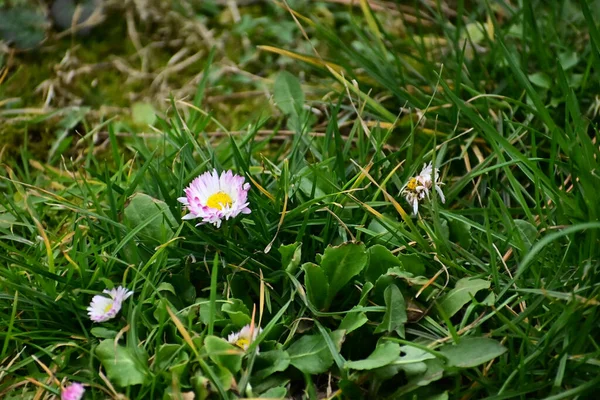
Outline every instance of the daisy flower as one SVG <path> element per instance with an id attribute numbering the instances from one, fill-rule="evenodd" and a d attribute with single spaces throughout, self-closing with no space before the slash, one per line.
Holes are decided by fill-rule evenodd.
<path id="1" fill-rule="evenodd" d="M 250 325 L 246 325 L 238 332 L 228 335 L 228 342 L 241 348 L 246 352 L 250 345 L 263 330 L 260 328 L 256 328 Z"/>
<path id="2" fill-rule="evenodd" d="M 61 400 L 80 400 L 83 396 L 85 389 L 81 383 L 73 383 L 62 389 L 61 394 Z"/>
<path id="3" fill-rule="evenodd" d="M 235 217 L 241 214 L 248 214 L 252 211 L 248 208 L 247 195 L 250 188 L 250 184 L 245 182 L 244 176 L 235 175 L 230 171 L 222 172 L 220 177 L 215 169 L 211 172 L 206 172 L 194 179 L 184 191 L 186 196 L 177 199 L 187 208 L 188 213 L 182 219 L 187 220 L 200 218 L 201 222 L 196 226 L 206 223 L 210 223 L 219 228 L 223 219 L 227 220 Z"/>
<path id="4" fill-rule="evenodd" d="M 123 302 L 134 293 L 120 286 L 118 288 L 109 290 L 106 289 L 102 292 L 110 296 L 98 295 L 94 296 L 87 310 L 91 320 L 95 322 L 103 322 L 114 318 L 120 310 Z"/>
<path id="5" fill-rule="evenodd" d="M 429 197 L 430 192 L 432 188 L 435 188 L 439 196 L 442 203 L 445 203 L 445 197 L 440 186 L 444 184 L 439 179 L 439 170 L 435 167 L 435 182 L 433 179 L 433 175 L 434 169 L 431 162 L 429 164 L 425 164 L 419 175 L 411 178 L 402 191 L 402 195 L 406 198 L 407 202 L 412 205 L 414 215 L 418 214 L 418 208 L 419 202 Z"/>

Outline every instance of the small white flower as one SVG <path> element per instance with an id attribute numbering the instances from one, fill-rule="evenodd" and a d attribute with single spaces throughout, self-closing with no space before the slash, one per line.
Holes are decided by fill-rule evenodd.
<path id="1" fill-rule="evenodd" d="M 419 202 L 424 200 L 425 198 L 429 198 L 430 191 L 433 187 L 438 194 L 442 203 L 445 203 L 445 197 L 440 186 L 444 184 L 439 179 L 439 170 L 435 167 L 435 182 L 433 178 L 434 169 L 431 163 L 425 164 L 420 174 L 410 179 L 402 191 L 402 195 L 406 198 L 407 202 L 412 205 L 414 215 L 418 214 L 418 208 Z"/>
<path id="2" fill-rule="evenodd" d="M 186 220 L 199 218 L 203 220 L 198 225 L 206 223 L 210 223 L 219 228 L 223 219 L 227 220 L 235 217 L 240 214 L 248 214 L 252 211 L 248 208 L 247 195 L 250 188 L 250 184 L 245 182 L 245 178 L 239 175 L 235 175 L 230 171 L 222 172 L 220 177 L 215 168 L 212 172 L 206 172 L 193 180 L 185 190 L 186 197 L 181 197 L 177 200 L 185 205 L 189 213 L 185 215 L 182 219 Z"/>
<path id="3" fill-rule="evenodd" d="M 120 286 L 117 289 L 105 290 L 102 292 L 110 296 L 98 295 L 94 296 L 87 310 L 91 320 L 95 322 L 104 322 L 113 318 L 117 315 L 121 308 L 123 302 L 134 293 Z"/>
<path id="4" fill-rule="evenodd" d="M 250 345 L 263 330 L 260 328 L 256 328 L 250 325 L 246 325 L 238 332 L 228 335 L 228 342 L 241 348 L 246 352 Z"/>

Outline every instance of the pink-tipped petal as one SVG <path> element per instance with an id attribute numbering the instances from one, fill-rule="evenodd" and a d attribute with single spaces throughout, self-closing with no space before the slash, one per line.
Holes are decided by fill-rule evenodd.
<path id="1" fill-rule="evenodd" d="M 206 223 L 214 224 L 217 228 L 221 226 L 221 220 L 234 218 L 240 214 L 248 214 L 250 211 L 247 200 L 247 193 L 250 187 L 243 176 L 236 175 L 230 170 L 222 172 L 220 176 L 215 168 L 202 174 L 193 180 L 189 186 L 184 190 L 186 197 L 180 197 L 178 200 L 183 203 L 188 212 L 182 219 L 187 220 L 198 218 L 203 221 L 196 226 Z"/>
<path id="2" fill-rule="evenodd" d="M 83 396 L 85 389 L 83 385 L 79 383 L 73 383 L 69 385 L 62 389 L 61 394 L 61 400 L 80 400 Z"/>

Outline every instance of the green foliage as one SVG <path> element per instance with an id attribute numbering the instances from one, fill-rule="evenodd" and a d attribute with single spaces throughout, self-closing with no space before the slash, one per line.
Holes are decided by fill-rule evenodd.
<path id="1" fill-rule="evenodd" d="M 367 261 L 367 256 L 364 244 L 346 243 L 339 246 L 333 247 L 327 247 L 321 259 L 320 266 L 325 274 L 329 284 L 329 288 L 327 294 L 327 307 L 339 291 L 356 275 L 360 273 L 365 266 Z"/>
<path id="2" fill-rule="evenodd" d="M 290 360 L 290 364 L 305 374 L 319 374 L 327 371 L 334 362 L 333 356 L 325 341 L 321 335 L 307 335 L 303 336 L 292 344 L 287 350 Z M 344 337 L 344 331 L 335 331 L 330 334 L 331 338 L 339 351 Z"/>
<path id="3" fill-rule="evenodd" d="M 218 366 L 226 368 L 233 374 L 237 373 L 241 369 L 242 361 L 242 350 L 230 344 L 226 341 L 220 338 L 213 336 L 207 336 L 204 342 L 205 348 L 209 356 Z"/>
<path id="4" fill-rule="evenodd" d="M 46 29 L 49 24 L 44 15 L 42 10 L 23 5 L 23 6 L 8 7 L 4 9 L 0 9 L 0 39 L 14 45 L 20 49 L 30 49 L 40 44 L 46 37 Z"/>
<path id="5" fill-rule="evenodd" d="M 346 243 L 334 247 L 328 246 L 320 259 L 320 265 L 309 263 L 302 265 L 305 272 L 305 283 L 308 296 L 312 303 L 319 309 L 328 309 L 338 292 L 356 275 L 360 273 L 367 263 L 367 255 L 364 244 L 350 243 Z"/>
<path id="6" fill-rule="evenodd" d="M 400 347 L 398 344 L 390 342 L 383 342 L 382 344 L 377 346 L 375 350 L 366 359 L 358 361 L 350 361 L 346 363 L 346 368 L 358 370 L 370 370 L 382 367 L 389 364 L 399 358 L 400 354 Z"/>
<path id="7" fill-rule="evenodd" d="M 90 399 L 111 395 L 133 399 L 170 398 L 318 398 L 330 390 L 338 398 L 587 398 L 599 384 L 598 328 L 600 199 L 598 193 L 599 42 L 596 1 L 473 5 L 471 1 L 397 6 L 394 2 L 287 2 L 295 14 L 273 2 L 208 2 L 149 5 L 147 14 L 128 2 L 116 6 L 112 21 L 88 37 L 51 35 L 39 53 L 14 53 L 0 72 L 0 116 L 8 118 L 0 129 L 1 140 L 17 135 L 23 146 L 0 148 L 0 305 L 3 372 L 0 393 L 8 398 L 59 394 L 58 382 L 83 381 Z M 177 199 L 196 176 L 211 169 L 231 170 L 251 185 L 248 200 L 252 213 L 225 220 L 220 228 L 181 219 L 185 212 Z M 121 284 L 135 292 L 115 318 L 101 324 L 91 323 L 85 310 L 94 295 Z M 415 217 L 402 192 L 428 161 L 438 167 L 446 202 L 430 187 Z M 225 339 L 251 323 L 259 336 L 244 350 Z"/>
<path id="8" fill-rule="evenodd" d="M 303 91 L 297 78 L 287 71 L 283 71 L 278 74 L 274 87 L 274 99 L 279 109 L 285 114 L 294 116 L 297 118 L 301 115 L 305 100 Z"/>
<path id="9" fill-rule="evenodd" d="M 397 332 L 400 337 L 404 337 L 404 325 L 407 321 L 406 307 L 404 299 L 400 291 L 397 286 L 392 284 L 385 289 L 384 297 L 385 301 L 385 307 L 386 311 L 382 323 L 376 328 L 375 333 L 386 332 Z"/>
<path id="10" fill-rule="evenodd" d="M 290 356 L 288 352 L 280 349 L 277 349 L 265 352 L 262 352 L 257 356 L 255 364 L 255 372 L 253 375 L 253 379 L 260 381 L 268 377 L 277 372 L 281 372 L 286 370 L 290 364 Z"/>
<path id="11" fill-rule="evenodd" d="M 294 243 L 287 245 L 281 245 L 278 250 L 281 255 L 282 261 L 282 267 L 289 273 L 294 273 L 299 265 L 301 261 L 301 243 Z"/>
<path id="12" fill-rule="evenodd" d="M 398 267 L 402 267 L 402 263 L 397 256 L 394 256 L 389 249 L 381 245 L 374 245 L 368 249 L 369 262 L 365 272 L 365 279 L 371 283 L 375 283 L 379 277 L 387 273 L 389 268 Z"/>
<path id="13" fill-rule="evenodd" d="M 124 207 L 124 223 L 132 229 L 132 231 L 137 232 L 138 236 L 149 243 L 163 243 L 168 240 L 173 236 L 173 230 L 171 227 L 178 225 L 167 204 L 163 201 L 151 197 L 143 193 L 136 193 L 129 199 L 129 203 Z"/>
<path id="14" fill-rule="evenodd" d="M 139 102 L 133 104 L 131 108 L 133 122 L 144 126 L 153 125 L 156 121 L 156 112 L 152 104 Z"/>
<path id="15" fill-rule="evenodd" d="M 478 338 L 463 338 L 459 344 L 455 345 L 448 345 L 439 349 L 440 353 L 447 358 L 447 365 L 450 367 L 471 368 L 487 362 L 496 358 L 505 353 L 507 349 L 496 341 L 486 338 L 480 337 Z"/>
<path id="16" fill-rule="evenodd" d="M 148 379 L 147 369 L 145 365 L 145 360 L 141 360 L 136 353 L 129 348 L 124 347 L 117 344 L 112 340 L 103 340 L 97 345 L 95 353 L 98 358 L 106 370 L 107 377 L 116 385 L 122 387 L 144 384 Z"/>
<path id="17" fill-rule="evenodd" d="M 321 267 L 313 263 L 305 263 L 302 267 L 305 273 L 304 280 L 308 297 L 313 305 L 318 309 L 326 309 L 328 305 L 328 296 L 330 289 L 327 276 Z"/>
<path id="18" fill-rule="evenodd" d="M 448 317 L 452 317 L 465 306 L 465 304 L 470 303 L 476 293 L 484 289 L 488 289 L 491 282 L 476 278 L 463 278 L 456 283 L 455 288 L 451 290 L 439 300 L 439 305 L 440 311 L 444 313 Z"/>

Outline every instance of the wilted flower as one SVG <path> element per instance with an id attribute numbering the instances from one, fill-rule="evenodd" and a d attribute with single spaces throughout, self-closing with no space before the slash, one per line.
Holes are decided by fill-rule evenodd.
<path id="1" fill-rule="evenodd" d="M 80 400 L 83 396 L 85 389 L 82 384 L 78 383 L 73 383 L 62 389 L 61 394 L 61 400 Z"/>
<path id="2" fill-rule="evenodd" d="M 230 334 L 228 337 L 228 342 L 237 346 L 241 348 L 245 351 L 249 348 L 250 345 L 263 330 L 260 328 L 256 328 L 250 325 L 245 325 L 239 332 Z"/>
<path id="3" fill-rule="evenodd" d="M 407 202 L 411 204 L 413 208 L 413 213 L 417 215 L 419 202 L 428 197 L 431 189 L 435 188 L 439 196 L 442 203 L 445 203 L 445 198 L 441 188 L 442 183 L 439 179 L 439 170 L 435 167 L 435 181 L 433 181 L 433 174 L 434 170 L 431 161 L 429 164 L 425 164 L 420 174 L 415 177 L 411 178 L 402 191 L 402 195 L 406 198 Z"/>
<path id="4" fill-rule="evenodd" d="M 134 293 L 120 286 L 118 288 L 109 290 L 106 289 L 102 292 L 110 296 L 98 295 L 94 296 L 87 310 L 91 320 L 95 322 L 103 322 L 111 319 L 115 317 L 121 309 L 122 303 L 125 300 Z"/>
<path id="5" fill-rule="evenodd" d="M 250 188 L 249 183 L 245 183 L 244 177 L 238 175 L 234 175 L 231 171 L 224 172 L 219 176 L 215 169 L 211 172 L 206 172 L 196 178 L 191 183 L 185 190 L 186 197 L 181 197 L 177 200 L 185 205 L 189 213 L 183 217 L 184 220 L 200 218 L 203 221 L 196 225 L 210 223 L 219 228 L 223 219 L 227 220 L 235 217 L 240 214 L 248 214 L 252 211 L 248 208 L 247 195 Z"/>

